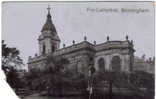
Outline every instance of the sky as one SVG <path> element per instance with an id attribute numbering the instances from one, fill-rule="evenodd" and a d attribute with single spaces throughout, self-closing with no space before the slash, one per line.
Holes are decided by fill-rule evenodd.
<path id="1" fill-rule="evenodd" d="M 141 57 L 144 53 L 147 58 L 154 56 L 155 35 L 154 24 L 154 7 L 152 2 L 3 2 L 2 7 L 2 38 L 8 46 L 15 47 L 20 50 L 20 55 L 26 65 L 29 57 L 30 56 L 34 57 L 35 53 L 39 53 L 38 38 L 41 33 L 42 26 L 43 26 L 46 20 L 48 4 L 51 8 L 51 14 L 53 23 L 55 26 L 58 34 L 61 40 L 61 49 L 63 44 L 66 44 L 66 46 L 71 46 L 74 39 L 76 43 L 78 43 L 84 40 L 84 36 L 87 36 L 87 40 L 93 44 L 94 39 L 98 44 L 102 43 L 106 41 L 106 37 L 109 36 L 111 40 L 126 40 L 125 36 L 128 35 L 130 40 L 134 40 L 135 56 Z"/>

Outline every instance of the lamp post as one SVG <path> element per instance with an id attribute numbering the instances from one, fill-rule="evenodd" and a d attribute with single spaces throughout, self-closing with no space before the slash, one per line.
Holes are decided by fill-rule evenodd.
<path id="1" fill-rule="evenodd" d="M 93 65 L 90 65 L 89 68 L 89 73 L 88 71 L 89 75 L 88 87 L 89 95 L 89 99 L 91 99 L 91 96 L 93 92 L 93 75 L 95 71 L 95 69 Z"/>

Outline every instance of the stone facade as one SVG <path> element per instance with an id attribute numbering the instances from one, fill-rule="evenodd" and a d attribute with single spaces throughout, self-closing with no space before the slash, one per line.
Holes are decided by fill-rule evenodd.
<path id="1" fill-rule="evenodd" d="M 92 63 L 96 70 L 96 71 L 103 70 L 103 71 L 108 70 L 112 70 L 129 72 L 132 71 L 133 67 L 134 55 L 135 50 L 133 48 L 133 41 L 129 41 L 128 38 L 128 36 L 126 36 L 126 40 L 122 41 L 110 41 L 108 36 L 106 42 L 100 44 L 96 44 L 96 42 L 93 44 L 89 42 L 88 42 L 86 37 L 84 37 L 84 41 L 76 44 L 75 43 L 73 40 L 73 45 L 65 47 L 65 44 L 63 48 L 59 48 L 60 44 L 60 40 L 58 36 L 54 25 L 52 22 L 50 13 L 50 9 L 48 7 L 48 13 L 46 22 L 42 29 L 41 34 L 39 37 L 38 42 L 39 40 L 39 55 L 35 55 L 35 57 L 29 57 L 28 62 L 28 66 L 29 70 L 34 69 L 44 69 L 45 67 L 45 60 L 47 55 L 52 54 L 55 56 L 61 55 L 63 57 L 69 60 L 70 64 L 69 62 L 68 68 L 72 71 L 75 72 L 79 72 L 87 74 L 88 72 L 88 68 Z"/>
<path id="2" fill-rule="evenodd" d="M 155 72 L 155 57 L 147 59 L 145 59 L 145 55 L 141 56 L 143 57 L 136 57 L 135 55 L 134 60 L 134 69 L 133 67 L 134 71 L 142 71 L 154 74 Z"/>

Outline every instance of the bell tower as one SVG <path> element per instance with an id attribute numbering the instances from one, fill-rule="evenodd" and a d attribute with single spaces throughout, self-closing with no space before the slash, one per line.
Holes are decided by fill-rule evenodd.
<path id="1" fill-rule="evenodd" d="M 39 41 L 39 55 L 42 55 L 55 52 L 55 50 L 59 48 L 60 44 L 60 40 L 58 35 L 57 34 L 56 28 L 55 27 L 53 23 L 52 23 L 50 11 L 51 8 L 48 6 L 47 10 L 48 10 L 47 18 L 45 23 L 42 28 L 41 32 L 41 36 L 40 34 L 38 41 Z"/>

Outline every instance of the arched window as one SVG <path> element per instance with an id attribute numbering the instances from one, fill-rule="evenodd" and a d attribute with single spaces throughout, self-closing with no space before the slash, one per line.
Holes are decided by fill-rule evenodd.
<path id="1" fill-rule="evenodd" d="M 114 56 L 111 61 L 111 66 L 113 71 L 120 71 L 121 69 L 121 60 L 119 56 Z"/>
<path id="2" fill-rule="evenodd" d="M 45 54 L 46 50 L 46 47 L 44 43 L 43 45 L 43 49 L 42 54 Z"/>
<path id="3" fill-rule="evenodd" d="M 98 61 L 98 63 L 99 71 L 104 72 L 105 70 L 105 62 L 103 58 L 100 58 Z"/>

